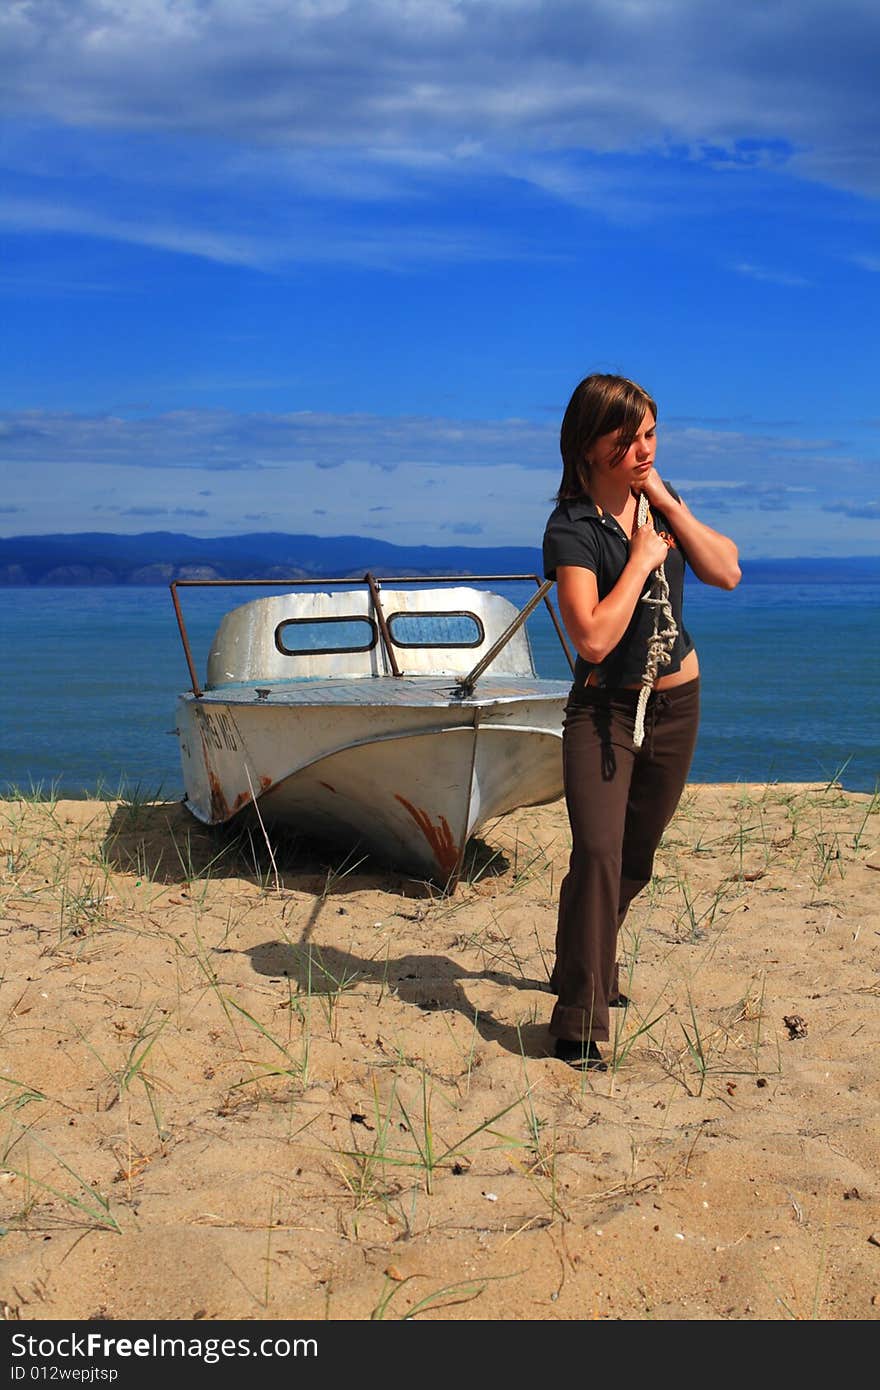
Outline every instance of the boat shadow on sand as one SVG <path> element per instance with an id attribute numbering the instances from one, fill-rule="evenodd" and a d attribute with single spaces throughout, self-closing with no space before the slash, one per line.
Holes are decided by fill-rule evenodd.
<path id="1" fill-rule="evenodd" d="M 103 843 L 104 860 L 115 869 L 162 884 L 180 884 L 239 878 L 262 887 L 280 887 L 285 891 L 319 893 L 322 899 L 340 894 L 372 890 L 410 898 L 446 897 L 455 887 L 419 878 L 377 860 L 359 843 L 324 840 L 286 829 L 266 828 L 255 818 L 240 817 L 224 825 L 207 825 L 195 820 L 181 801 L 119 804 L 113 812 Z M 474 835 L 467 844 L 459 882 L 498 877 L 511 867 L 501 850 Z"/>
<path id="2" fill-rule="evenodd" d="M 114 811 L 103 842 L 105 860 L 116 869 L 159 884 L 192 887 L 211 881 L 245 881 L 274 895 L 279 884 L 284 899 L 295 893 L 310 895 L 298 944 L 274 939 L 246 950 L 254 970 L 265 977 L 294 980 L 299 990 L 317 995 L 335 993 L 354 985 L 377 984 L 417 1010 L 455 1010 L 474 1023 L 480 1036 L 514 1054 L 535 1057 L 547 1055 L 547 1026 L 535 1024 L 508 1025 L 475 1007 L 464 988 L 467 981 L 488 981 L 510 989 L 547 992 L 547 982 L 492 969 L 469 971 L 448 956 L 416 952 L 392 958 L 365 958 L 333 946 L 319 945 L 309 940 L 320 915 L 346 912 L 339 904 L 354 893 L 377 892 L 401 899 L 436 901 L 445 897 L 443 888 L 382 865 L 355 846 L 342 846 L 300 836 L 270 834 L 271 853 L 259 823 L 216 828 L 196 822 L 181 802 L 121 803 Z M 509 859 L 496 847 L 475 836 L 467 846 L 462 882 L 500 878 L 511 869 Z"/>

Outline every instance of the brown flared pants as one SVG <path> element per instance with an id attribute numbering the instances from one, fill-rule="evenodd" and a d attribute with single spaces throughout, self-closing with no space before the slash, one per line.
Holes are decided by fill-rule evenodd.
<path id="1" fill-rule="evenodd" d="M 623 689 L 585 688 L 573 692 L 566 709 L 563 736 L 564 785 L 572 838 L 570 864 L 560 892 L 555 964 L 549 987 L 558 997 L 549 1025 L 551 1035 L 573 1041 L 609 1039 L 609 1006 L 617 1000 L 617 935 L 631 902 L 651 878 L 655 851 L 681 797 L 692 759 L 699 720 L 699 679 L 649 696 L 643 745 L 636 750 L 632 738 L 639 691 Z"/>

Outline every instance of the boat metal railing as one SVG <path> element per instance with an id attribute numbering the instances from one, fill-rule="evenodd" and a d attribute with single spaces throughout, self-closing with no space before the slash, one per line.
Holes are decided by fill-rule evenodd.
<path id="1" fill-rule="evenodd" d="M 361 580 L 351 576 L 343 578 L 251 579 L 179 579 L 171 581 L 169 586 L 194 697 L 201 698 L 204 693 L 198 677 L 178 592 L 181 588 L 268 587 L 288 589 L 366 584 L 370 593 L 385 653 L 394 676 L 401 676 L 381 602 L 381 585 L 399 585 L 426 586 L 457 583 L 479 584 L 494 583 L 535 582 L 537 590 L 477 665 L 457 683 L 456 696 L 464 699 L 472 692 L 477 681 L 542 600 L 547 610 L 572 673 L 574 664 L 559 618 L 548 596 L 553 580 L 541 580 L 536 574 L 514 574 L 492 575 L 459 574 L 448 576 L 383 576 L 381 581 L 368 570 Z"/>
<path id="2" fill-rule="evenodd" d="M 364 577 L 364 581 L 368 584 L 386 655 L 394 677 L 399 677 L 401 673 L 393 649 L 392 640 L 381 601 L 379 583 L 374 575 L 368 571 Z"/>
<path id="3" fill-rule="evenodd" d="M 540 586 L 537 592 L 520 611 L 490 649 L 471 671 L 458 682 L 455 692 L 456 698 L 468 698 L 472 693 L 476 683 L 498 654 L 517 632 L 552 586 L 553 580 L 545 580 Z"/>

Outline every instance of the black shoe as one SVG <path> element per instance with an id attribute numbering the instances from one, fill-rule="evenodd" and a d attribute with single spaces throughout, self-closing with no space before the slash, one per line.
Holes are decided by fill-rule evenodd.
<path id="1" fill-rule="evenodd" d="M 627 1009 L 631 1002 L 630 998 L 624 994 L 620 993 L 616 998 L 609 1000 L 609 1007 Z"/>
<path id="2" fill-rule="evenodd" d="M 566 1039 L 556 1039 L 554 1047 L 554 1054 L 555 1058 L 563 1061 L 572 1067 L 579 1070 L 586 1070 L 607 1071 L 607 1065 L 600 1052 L 596 1043 L 591 1040 L 585 1043 L 571 1041 Z"/>

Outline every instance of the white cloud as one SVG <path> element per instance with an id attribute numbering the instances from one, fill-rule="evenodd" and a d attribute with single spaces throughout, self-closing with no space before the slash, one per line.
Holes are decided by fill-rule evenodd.
<path id="1" fill-rule="evenodd" d="M 0 201 L 0 225 L 14 231 L 32 230 L 78 234 L 154 247 L 223 263 L 257 266 L 271 260 L 267 250 L 255 240 L 236 235 L 190 229 L 175 225 L 124 219 L 46 200 L 5 198 Z"/>
<path id="2" fill-rule="evenodd" d="M 190 207 L 184 213 L 160 219 L 147 208 L 137 216 L 124 218 L 117 214 L 54 199 L 0 197 L 0 227 L 33 234 L 66 233 L 122 242 L 226 264 L 268 271 L 288 264 L 343 262 L 369 268 L 403 270 L 416 263 L 549 259 L 546 254 L 530 247 L 514 234 L 491 233 L 479 228 L 432 228 L 411 223 L 404 227 L 383 223 L 354 229 L 325 220 L 312 210 L 269 210 L 261 230 L 255 231 L 252 212 L 244 218 L 240 206 L 225 211 L 227 226 L 218 228 L 211 213 Z M 247 228 L 233 226 L 246 220 Z M 82 283 L 68 288 L 86 289 Z"/>
<path id="3" fill-rule="evenodd" d="M 413 168 L 441 158 L 450 170 L 507 162 L 512 152 L 687 150 L 695 159 L 730 169 L 783 164 L 805 177 L 872 194 L 878 194 L 876 54 L 880 46 L 880 10 L 872 0 L 745 0 L 733 7 L 719 0 L 666 0 L 665 4 L 594 0 L 359 0 L 329 3 L 282 0 L 19 0 L 0 11 L 0 90 L 7 115 L 96 129 L 163 132 L 231 142 L 234 147 L 321 152 L 360 151 L 362 165 L 379 166 L 382 155 Z"/>
<path id="4" fill-rule="evenodd" d="M 732 267 L 736 273 L 761 282 L 793 287 L 806 287 L 811 283 L 804 277 L 787 272 L 763 267 L 747 262 L 738 262 Z"/>
<path id="5" fill-rule="evenodd" d="M 426 417 L 382 417 L 363 414 L 339 415 L 307 411 L 285 414 L 239 414 L 225 410 L 181 410 L 144 419 L 41 411 L 13 412 L 0 416 L 0 434 L 4 455 L 9 461 L 80 464 L 85 463 L 167 470 L 194 468 L 214 472 L 277 469 L 304 462 L 326 472 L 357 461 L 375 470 L 401 470 L 426 465 L 460 467 L 474 464 L 499 465 L 512 459 L 526 467 L 557 466 L 557 428 L 519 420 L 474 421 Z"/>
<path id="6" fill-rule="evenodd" d="M 30 411 L 0 416 L 0 438 L 5 458 L 4 529 L 8 535 L 101 529 L 139 531 L 151 515 L 178 529 L 205 536 L 239 533 L 244 516 L 253 529 L 375 536 L 403 543 L 443 544 L 456 535 L 469 545 L 538 544 L 560 476 L 556 426 L 515 419 L 474 421 L 425 417 L 339 416 L 314 412 L 280 415 L 183 410 L 143 420 Z M 704 521 L 731 531 L 747 554 L 876 553 L 880 520 L 875 502 L 854 508 L 868 469 L 841 441 L 739 430 L 661 427 L 659 466 Z"/>
<path id="7" fill-rule="evenodd" d="M 375 472 L 395 472 L 396 485 L 415 469 L 494 469 L 511 462 L 520 467 L 540 470 L 555 482 L 559 468 L 558 425 L 517 418 L 473 420 L 433 416 L 381 416 L 364 413 L 338 414 L 317 411 L 241 413 L 224 409 L 182 409 L 151 416 L 92 415 L 37 410 L 0 413 L 0 444 L 8 462 L 64 465 L 97 464 L 165 471 L 190 469 L 205 473 L 275 471 L 305 463 L 324 473 L 355 463 Z M 832 470 L 837 481 L 863 474 L 865 465 L 845 441 L 755 428 L 723 429 L 695 424 L 664 425 L 661 418 L 658 457 L 662 468 L 703 488 L 785 486 L 791 490 L 824 486 Z"/>

